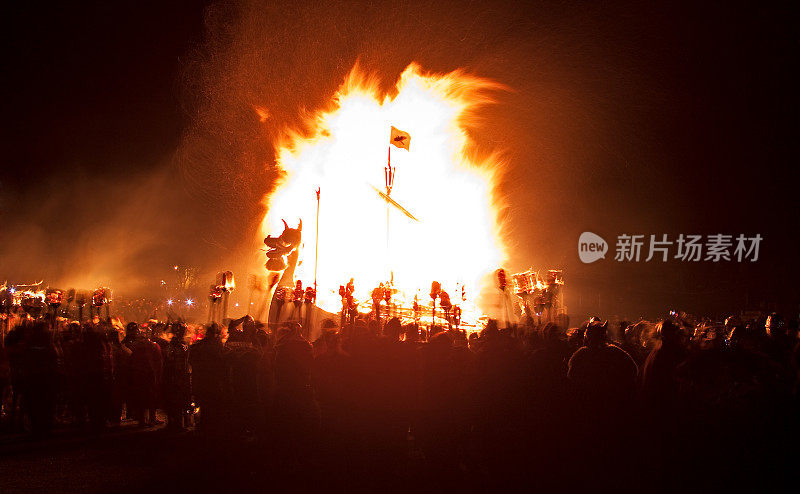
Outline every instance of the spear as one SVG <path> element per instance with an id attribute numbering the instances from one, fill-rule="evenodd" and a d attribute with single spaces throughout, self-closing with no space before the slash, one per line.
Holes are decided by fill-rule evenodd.
<path id="1" fill-rule="evenodd" d="M 318 255 L 319 227 L 320 200 L 320 195 L 321 189 L 319 186 L 316 191 L 317 204 L 316 219 L 316 228 L 315 251 L 314 279 L 314 290 L 316 294 L 317 288 L 317 277 Z"/>

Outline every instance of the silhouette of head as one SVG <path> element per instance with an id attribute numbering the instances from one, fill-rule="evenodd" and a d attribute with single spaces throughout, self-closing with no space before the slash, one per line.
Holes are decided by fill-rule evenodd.
<path id="1" fill-rule="evenodd" d="M 588 325 L 584 337 L 584 345 L 591 348 L 598 348 L 606 344 L 608 322 L 602 323 L 593 319 Z"/>
<path id="2" fill-rule="evenodd" d="M 81 324 L 76 321 L 71 321 L 67 327 L 67 330 L 70 335 L 76 336 L 80 334 L 81 330 Z"/>
<path id="3" fill-rule="evenodd" d="M 330 329 L 323 332 L 322 338 L 329 352 L 339 348 L 340 338 L 339 333 L 335 329 L 330 331 Z"/>
<path id="4" fill-rule="evenodd" d="M 221 336 L 221 328 L 216 322 L 212 322 L 211 324 L 207 326 L 205 334 L 205 338 L 219 339 Z"/>
<path id="5" fill-rule="evenodd" d="M 370 320 L 368 323 L 368 327 L 369 333 L 373 335 L 377 335 L 379 333 L 380 329 L 380 325 L 378 321 L 374 320 Z"/>
<path id="6" fill-rule="evenodd" d="M 254 319 L 249 315 L 245 317 L 242 326 L 243 332 L 247 335 L 252 335 L 256 332 L 256 327 Z"/>
<path id="7" fill-rule="evenodd" d="M 544 340 L 549 343 L 558 342 L 562 337 L 563 331 L 559 325 L 551 323 L 545 325 L 543 333 Z"/>
<path id="8" fill-rule="evenodd" d="M 742 321 L 737 315 L 733 315 L 726 318 L 724 325 L 727 331 L 730 332 L 734 330 L 734 329 L 743 325 Z"/>
<path id="9" fill-rule="evenodd" d="M 174 339 L 181 341 L 183 340 L 185 336 L 187 331 L 187 327 L 182 323 L 173 323 L 171 329 Z"/>
<path id="10" fill-rule="evenodd" d="M 785 336 L 786 332 L 786 327 L 783 319 L 781 315 L 777 313 L 773 312 L 767 318 L 765 325 L 767 335 L 773 338 L 779 338 Z"/>
<path id="11" fill-rule="evenodd" d="M 154 324 L 151 323 L 150 326 L 152 329 L 152 336 L 155 337 L 162 337 L 166 330 L 165 325 L 159 322 Z"/>
<path id="12" fill-rule="evenodd" d="M 120 343 L 119 334 L 118 332 L 115 328 L 111 327 L 106 330 L 106 336 L 108 341 L 112 344 L 117 345 Z"/>
<path id="13" fill-rule="evenodd" d="M 399 336 L 402 330 L 400 321 L 397 317 L 393 317 L 393 318 L 389 320 L 384 329 L 386 336 L 391 339 L 395 340 L 399 339 Z"/>
<path id="14" fill-rule="evenodd" d="M 414 341 L 414 342 L 419 340 L 419 327 L 415 324 L 408 324 L 405 328 L 406 340 L 409 341 Z"/>
<path id="15" fill-rule="evenodd" d="M 497 320 L 493 319 L 489 319 L 487 323 L 485 328 L 481 331 L 481 336 L 491 338 L 499 335 L 499 330 Z"/>
<path id="16" fill-rule="evenodd" d="M 679 326 L 671 319 L 666 319 L 658 324 L 657 331 L 663 343 L 667 345 L 679 343 L 681 331 Z"/>
<path id="17" fill-rule="evenodd" d="M 126 331 L 125 329 L 126 336 L 135 337 L 139 335 L 140 331 L 140 329 L 138 323 L 134 322 L 129 322 L 126 326 Z"/>
<path id="18" fill-rule="evenodd" d="M 730 346 L 735 350 L 755 350 L 758 346 L 758 332 L 751 323 L 734 327 L 728 338 Z"/>

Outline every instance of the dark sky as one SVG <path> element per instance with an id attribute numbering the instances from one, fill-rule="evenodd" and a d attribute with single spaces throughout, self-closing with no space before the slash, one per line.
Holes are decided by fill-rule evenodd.
<path id="1" fill-rule="evenodd" d="M 266 106 L 281 124 L 298 125 L 304 113 L 324 106 L 357 59 L 365 69 L 379 74 L 389 89 L 406 64 L 417 60 L 426 70 L 446 72 L 460 67 L 508 86 L 474 134 L 479 151 L 501 150 L 509 164 L 500 192 L 511 203 L 504 229 L 514 245 L 510 269 L 561 267 L 566 270 L 568 301 L 572 314 L 655 315 L 674 307 L 711 314 L 774 302 L 784 310 L 797 311 L 799 263 L 797 259 L 798 55 L 798 17 L 784 5 L 729 2 L 622 2 L 611 5 L 467 1 L 278 3 L 260 2 L 118 2 L 75 2 L 52 9 L 25 4 L 3 7 L 3 173 L 0 179 L 0 278 L 18 281 L 44 277 L 66 283 L 103 279 L 115 286 L 148 287 L 172 263 L 191 264 L 211 273 L 230 265 L 247 265 L 257 253 L 254 232 L 264 212 L 259 203 L 275 176 L 270 138 L 278 132 L 259 124 L 253 105 Z M 618 234 L 762 234 L 761 258 L 755 263 L 617 263 L 612 257 L 585 266 L 577 258 L 576 240 L 582 231 L 596 232 L 613 244 Z"/>

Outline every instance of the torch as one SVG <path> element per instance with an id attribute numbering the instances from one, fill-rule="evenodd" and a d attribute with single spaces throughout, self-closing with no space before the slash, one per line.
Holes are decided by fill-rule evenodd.
<path id="1" fill-rule="evenodd" d="M 66 298 L 66 307 L 64 308 L 64 312 L 67 317 L 70 317 L 70 307 L 71 303 L 75 300 L 76 291 L 73 287 L 67 291 Z"/>
<path id="2" fill-rule="evenodd" d="M 390 284 L 387 284 L 384 289 L 383 298 L 386 303 L 387 311 L 387 323 L 391 318 L 391 305 L 392 289 Z"/>
<path id="3" fill-rule="evenodd" d="M 507 283 L 507 278 L 506 271 L 501 268 L 496 271 L 498 285 L 498 289 L 500 290 L 500 304 L 502 308 L 503 314 L 505 318 L 506 326 L 504 327 L 509 327 L 509 318 L 508 314 L 506 300 L 507 302 L 507 295 L 506 291 Z"/>
<path id="4" fill-rule="evenodd" d="M 9 332 L 11 306 L 13 305 L 13 300 L 12 291 L 5 284 L 1 287 L 0 294 L 0 302 L 5 318 L 3 330 L 2 330 L 0 342 L 5 346 L 5 335 Z"/>
<path id="5" fill-rule="evenodd" d="M 63 293 L 61 290 L 53 289 L 49 289 L 46 293 L 46 302 L 48 306 L 52 309 L 51 322 L 51 328 L 55 329 L 55 325 L 57 310 L 61 306 L 62 302 L 62 297 Z"/>
<path id="6" fill-rule="evenodd" d="M 432 307 L 432 322 L 431 331 L 429 331 L 429 338 L 435 325 L 436 309 L 436 300 L 439 295 L 441 291 L 441 284 L 437 281 L 433 281 L 431 285 L 431 289 L 430 296 L 432 299 L 433 306 Z"/>
<path id="7" fill-rule="evenodd" d="M 297 280 L 295 284 L 295 288 L 292 292 L 292 299 L 293 303 L 292 314 L 290 319 L 294 319 L 296 313 L 297 320 L 299 321 L 301 318 L 300 312 L 304 297 L 304 291 L 303 286 L 301 280 Z"/>
<path id="8" fill-rule="evenodd" d="M 315 288 L 311 287 L 306 287 L 304 294 L 305 314 L 305 320 L 304 325 L 305 331 L 307 336 L 310 335 L 311 325 L 311 317 L 313 310 L 316 297 L 316 292 Z"/>
<path id="9" fill-rule="evenodd" d="M 226 271 L 220 274 L 220 279 L 223 292 L 223 305 L 222 324 L 227 319 L 229 300 L 229 294 L 234 290 L 235 286 L 234 277 L 232 271 Z"/>
<path id="10" fill-rule="evenodd" d="M 450 299 L 449 295 L 446 291 L 442 290 L 439 295 L 440 302 L 440 306 L 445 313 L 445 318 L 450 326 L 450 311 L 452 307 L 452 303 Z"/>
<path id="11" fill-rule="evenodd" d="M 211 285 L 209 295 L 209 324 L 215 322 L 216 316 L 216 309 L 223 295 L 223 285 Z"/>
<path id="12" fill-rule="evenodd" d="M 270 306 L 271 311 L 274 304 L 275 310 L 275 321 L 276 325 L 280 320 L 280 317 L 283 306 L 285 304 L 287 297 L 286 290 L 287 292 L 287 287 L 277 287 L 274 292 L 272 303 Z"/>
<path id="13" fill-rule="evenodd" d="M 102 287 L 100 287 L 93 292 L 91 299 L 91 304 L 92 318 L 93 316 L 93 312 L 96 308 L 98 318 L 100 314 L 101 309 L 108 301 L 106 289 Z"/>
<path id="14" fill-rule="evenodd" d="M 348 308 L 348 317 L 350 324 L 354 323 L 354 321 L 357 311 L 357 303 L 354 296 L 355 289 L 354 286 L 354 278 L 351 278 L 346 286 L 346 297 Z"/>
<path id="15" fill-rule="evenodd" d="M 457 305 L 453 307 L 453 321 L 456 327 L 456 330 L 458 330 L 460 325 L 462 313 L 462 310 L 460 306 Z"/>
<path id="16" fill-rule="evenodd" d="M 381 321 L 380 314 L 380 302 L 384 296 L 384 286 L 381 282 L 380 285 L 372 290 L 371 295 L 373 302 L 373 309 L 375 318 L 380 326 Z"/>
<path id="17" fill-rule="evenodd" d="M 86 293 L 83 291 L 79 291 L 75 293 L 75 302 L 78 309 L 78 318 L 79 322 L 83 323 L 83 311 L 86 304 Z"/>
<path id="18" fill-rule="evenodd" d="M 111 288 L 105 287 L 104 289 L 106 300 L 105 306 L 106 318 L 110 320 L 110 306 L 113 300 L 112 293 L 113 293 Z"/>

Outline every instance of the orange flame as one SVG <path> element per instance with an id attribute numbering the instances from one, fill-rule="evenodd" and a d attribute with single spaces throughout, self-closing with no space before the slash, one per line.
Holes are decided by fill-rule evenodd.
<path id="1" fill-rule="evenodd" d="M 437 280 L 455 297 L 464 286 L 468 298 L 475 299 L 485 274 L 490 273 L 506 258 L 498 223 L 499 203 L 493 192 L 500 164 L 494 156 L 481 160 L 472 156 L 467 129 L 477 108 L 492 101 L 487 93 L 503 86 L 458 70 L 447 74 L 424 74 L 418 65 L 410 64 L 396 83 L 396 95 L 381 95 L 377 82 L 367 77 L 355 66 L 334 97 L 331 110 L 316 113 L 309 119 L 310 136 L 288 131 L 283 141 L 275 145 L 278 164 L 285 173 L 275 193 L 265 201 L 269 211 L 261 224 L 264 235 L 282 231 L 281 218 L 293 223 L 303 218 L 303 246 L 295 277 L 310 285 L 314 278 L 315 226 L 317 206 L 315 191 L 321 189 L 319 221 L 318 305 L 335 313 L 342 307 L 337 288 L 354 277 L 357 299 L 368 300 L 371 290 L 392 277 L 399 292 L 395 300 L 410 306 L 415 293 L 426 294 L 432 280 Z M 384 175 L 388 148 L 396 175 L 390 197 L 420 221 L 415 221 L 383 199 L 375 190 L 385 190 Z M 394 126 L 410 134 L 410 151 L 389 146 L 390 127 Z"/>

